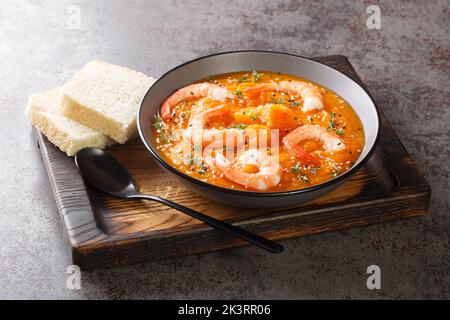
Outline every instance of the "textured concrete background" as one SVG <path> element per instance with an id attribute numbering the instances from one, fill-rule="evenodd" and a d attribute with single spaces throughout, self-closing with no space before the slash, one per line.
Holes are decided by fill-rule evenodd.
<path id="1" fill-rule="evenodd" d="M 0 1 L 0 151 L 0 181 L 3 190 L 0 195 L 0 298 L 345 298 L 450 298 L 450 206 L 449 191 L 450 91 L 449 87 L 450 43 L 450 1 L 413 1 L 392 3 L 388 1 L 347 1 L 344 5 L 337 1 L 163 1 L 70 1 L 6 1 Z M 140 265 L 123 269 L 83 273 L 81 291 L 71 291 L 66 288 L 66 270 L 70 259 L 45 170 L 23 112 L 29 94 L 59 85 L 89 60 L 97 58 L 133 68 L 157 77 L 169 68 L 200 55 L 235 49 L 269 49 L 311 56 L 342 54 L 348 56 L 432 186 L 431 216 L 283 241 L 286 249 L 282 255 L 271 255 L 251 247 Z M 366 287 L 366 267 L 373 263 L 382 268 L 382 291 L 369 291 Z M 382 30 L 369 30 L 366 26 L 366 7 L 374 3 L 381 7 Z M 68 29 L 69 5 L 77 5 L 81 11 L 81 29 Z"/>

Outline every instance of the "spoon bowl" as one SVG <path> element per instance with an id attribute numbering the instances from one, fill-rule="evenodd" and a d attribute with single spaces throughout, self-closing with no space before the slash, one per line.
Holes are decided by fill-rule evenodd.
<path id="1" fill-rule="evenodd" d="M 77 166 L 83 174 L 84 177 L 98 188 L 105 192 L 121 198 L 128 198 L 139 193 L 135 184 L 129 172 L 116 158 L 100 149 L 91 147 L 80 150 L 75 157 L 75 162 Z"/>

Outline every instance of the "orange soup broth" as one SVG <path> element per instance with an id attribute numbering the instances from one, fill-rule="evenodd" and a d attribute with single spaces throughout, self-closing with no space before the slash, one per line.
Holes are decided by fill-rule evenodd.
<path id="1" fill-rule="evenodd" d="M 309 140 L 303 141 L 298 144 L 317 159 L 319 165 L 311 166 L 304 166 L 284 148 L 281 139 L 292 130 L 279 130 L 279 160 L 284 172 L 280 184 L 264 191 L 268 192 L 294 190 L 306 188 L 329 180 L 349 170 L 357 160 L 364 146 L 364 133 L 362 124 L 356 113 L 347 102 L 332 91 L 308 80 L 290 75 L 263 71 L 256 72 L 243 72 L 214 76 L 198 82 L 209 82 L 221 85 L 234 95 L 234 99 L 228 102 L 229 107 L 233 110 L 235 117 L 221 118 L 214 122 L 208 123 L 208 128 L 248 128 L 254 125 L 265 125 L 259 118 L 250 116 L 247 108 L 253 108 L 269 103 L 279 104 L 289 108 L 293 113 L 300 126 L 308 124 L 319 125 L 336 133 L 341 138 L 345 145 L 345 149 L 339 152 L 325 151 L 319 141 Z M 227 188 L 251 191 L 257 191 L 227 179 L 218 169 L 192 159 L 183 159 L 181 155 L 180 141 L 173 141 L 169 136 L 178 129 L 186 129 L 191 115 L 191 110 L 196 107 L 198 100 L 182 101 L 175 107 L 171 121 L 164 122 L 159 118 L 163 128 L 153 125 L 153 135 L 156 147 L 167 162 L 172 166 L 182 172 L 207 183 Z M 279 82 L 282 81 L 301 81 L 313 84 L 319 88 L 324 98 L 324 109 L 307 112 L 302 111 L 303 102 L 301 98 L 287 93 L 281 93 L 270 91 L 254 94 L 244 93 L 245 88 L 258 84 L 268 82 Z M 213 107 L 223 103 L 206 99 L 205 105 Z M 244 113 L 241 118 L 239 112 Z"/>

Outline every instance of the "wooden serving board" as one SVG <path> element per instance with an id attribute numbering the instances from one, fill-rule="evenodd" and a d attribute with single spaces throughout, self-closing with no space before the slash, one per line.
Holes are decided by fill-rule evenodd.
<path id="1" fill-rule="evenodd" d="M 384 116 L 381 115 L 382 126 L 379 147 L 367 164 L 348 181 L 333 192 L 311 202 L 286 209 L 251 210 L 222 206 L 192 192 L 173 177 L 161 169 L 152 159 L 139 139 L 126 144 L 112 147 L 108 151 L 115 155 L 130 171 L 143 192 L 163 196 L 187 206 L 272 239 L 283 239 L 339 229 L 384 222 L 406 217 L 419 216 L 428 213 L 430 194 L 429 186 Z M 84 270 L 123 266 L 140 262 L 213 251 L 245 245 L 246 243 L 167 207 L 152 202 L 116 199 L 99 191 L 83 180 L 75 166 L 73 158 L 69 158 L 50 143 L 39 131 L 35 129 L 36 137 L 46 166 L 65 232 L 69 241 L 74 263 Z M 346 74 L 364 86 L 345 56 L 329 56 L 316 59 Z"/>

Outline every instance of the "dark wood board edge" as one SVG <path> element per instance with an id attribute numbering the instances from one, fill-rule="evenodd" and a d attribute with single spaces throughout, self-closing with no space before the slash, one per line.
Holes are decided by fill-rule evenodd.
<path id="1" fill-rule="evenodd" d="M 51 187 L 63 225 L 71 247 L 72 251 L 76 251 L 82 244 L 84 239 L 91 238 L 104 239 L 108 237 L 97 226 L 92 207 L 83 179 L 74 165 L 74 159 L 63 154 L 59 149 L 52 145 L 42 133 L 37 128 L 33 127 L 34 134 L 46 167 Z M 64 170 L 64 175 L 60 174 L 59 168 L 73 168 L 70 170 Z M 73 229 L 77 229 L 75 238 Z M 76 197 L 77 201 L 73 201 L 72 197 Z M 75 219 L 77 225 L 72 225 Z M 54 159 L 58 159 L 58 161 L 51 161 Z M 85 236 L 79 236 L 84 234 Z"/>
<path id="2" fill-rule="evenodd" d="M 338 230 L 388 222 L 400 219 L 421 216 L 428 213 L 429 193 L 424 192 L 408 199 L 404 198 L 396 201 L 385 201 L 381 200 L 377 203 L 371 203 L 370 210 L 366 206 L 359 208 L 351 206 L 338 212 L 324 212 L 315 214 L 278 216 L 267 219 L 254 220 L 235 224 L 246 229 L 275 240 L 279 240 L 321 233 L 333 230 Z M 83 270 L 90 270 L 123 266 L 150 261 L 154 261 L 239 247 L 247 245 L 247 243 L 221 232 L 216 231 L 210 228 L 206 232 L 203 228 L 199 230 L 192 230 L 188 232 L 181 232 L 145 241 L 126 241 L 114 247 L 101 247 L 94 250 L 83 248 L 74 252 L 73 259 L 74 264 L 81 266 Z M 404 206 L 408 206 L 409 210 L 405 211 Z M 179 248 L 186 248 L 181 253 Z"/>

